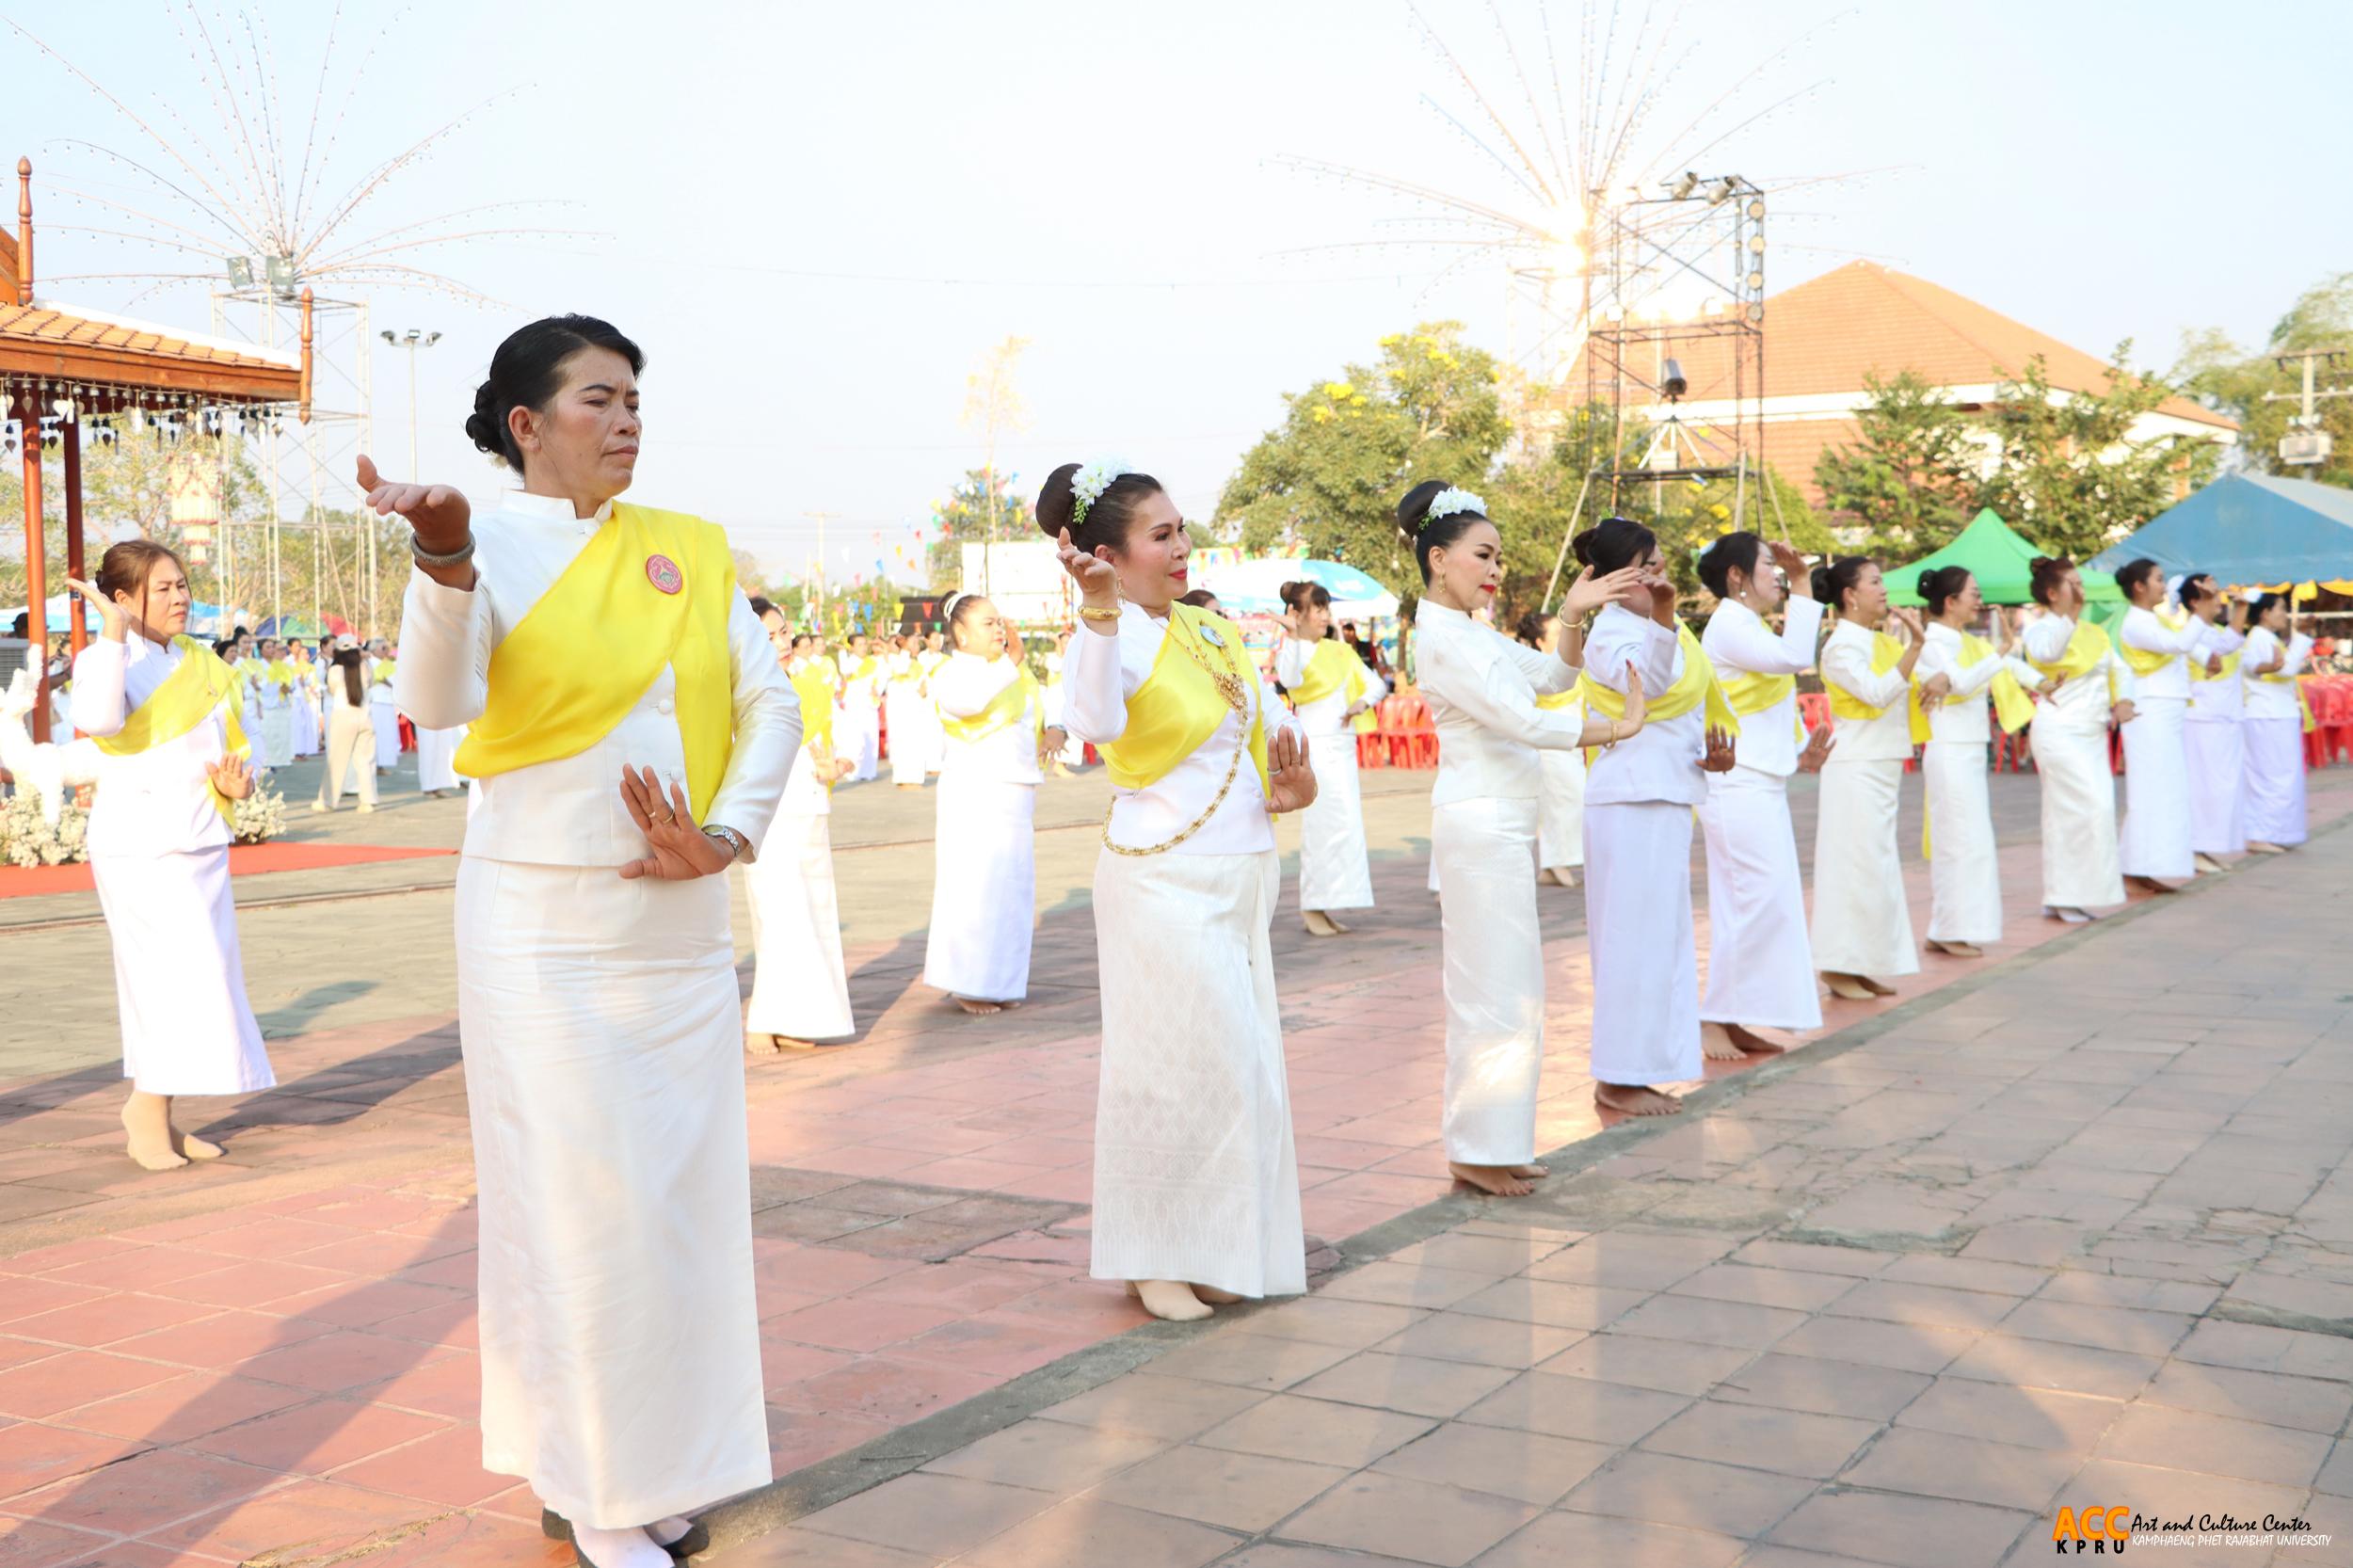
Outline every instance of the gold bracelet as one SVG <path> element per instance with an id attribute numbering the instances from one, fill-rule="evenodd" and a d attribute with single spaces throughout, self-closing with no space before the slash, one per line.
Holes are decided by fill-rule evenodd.
<path id="1" fill-rule="evenodd" d="M 1122 611 L 1118 606 L 1108 608 L 1094 608 L 1081 605 L 1077 612 L 1082 619 L 1101 621 L 1115 620 L 1121 618 Z"/>

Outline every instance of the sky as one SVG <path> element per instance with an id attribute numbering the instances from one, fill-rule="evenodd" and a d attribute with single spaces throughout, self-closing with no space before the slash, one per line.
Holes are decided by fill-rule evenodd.
<path id="1" fill-rule="evenodd" d="M 1298 172 L 1286 156 L 1361 167 L 1506 206 L 1528 204 L 1448 115 L 1477 124 L 1477 104 L 1415 24 L 1418 13 L 1524 138 L 1534 121 L 1501 40 L 1513 40 L 1544 102 L 1547 24 L 1574 113 L 1585 16 L 1621 29 L 1603 76 L 1611 92 L 1639 84 L 1625 40 L 1642 20 L 1670 38 L 1635 165 L 1709 143 L 1700 173 L 1741 172 L 1766 189 L 1841 174 L 1773 200 L 1768 287 L 1779 290 L 1861 256 L 1932 280 L 2097 355 L 2130 338 L 2138 364 L 2169 366 L 2185 330 L 2214 326 L 2255 344 L 2301 290 L 2353 264 L 2353 209 L 2325 186 L 2353 7 L 2257 0 L 2233 7 L 2007 0 L 1954 8 L 1897 0 L 1540 6 L 1529 0 L 1194 0 L 1165 6 L 1054 0 L 897 4 L 421 0 L 401 8 L 345 0 L 330 58 L 328 5 L 273 1 L 200 13 L 224 43 L 261 24 L 286 120 L 328 125 L 324 185 L 333 191 L 460 114 L 466 122 L 369 197 L 351 232 L 371 232 L 490 202 L 561 203 L 455 226 L 543 225 L 570 235 L 484 234 L 413 255 L 496 302 L 368 285 L 372 327 L 441 332 L 416 359 L 419 471 L 482 495 L 501 481 L 459 430 L 497 341 L 536 315 L 580 310 L 621 326 L 648 353 L 638 500 L 712 517 L 776 571 L 805 571 L 824 523 L 829 578 L 888 568 L 984 443 L 963 417 L 967 383 L 992 344 L 1017 334 L 1025 426 L 1000 440 L 996 459 L 1032 492 L 1055 464 L 1116 454 L 1161 477 L 1189 516 L 1206 519 L 1242 452 L 1283 417 L 1283 398 L 1375 357 L 1380 337 L 1427 320 L 1461 319 L 1473 342 L 1502 354 L 1516 332 L 1499 266 L 1374 241 L 1421 233 L 1422 210 L 1392 195 Z M 0 28 L 0 152 L 34 158 L 41 296 L 201 330 L 210 319 L 205 290 L 90 275 L 217 264 L 71 227 L 140 228 L 60 191 L 112 198 L 202 230 L 191 208 L 93 148 L 168 167 L 139 129 L 19 34 Z M 159 0 L 34 9 L 0 0 L 10 16 L 173 138 L 232 155 L 186 9 Z M 408 356 L 377 353 L 372 441 L 387 472 L 408 466 Z"/>

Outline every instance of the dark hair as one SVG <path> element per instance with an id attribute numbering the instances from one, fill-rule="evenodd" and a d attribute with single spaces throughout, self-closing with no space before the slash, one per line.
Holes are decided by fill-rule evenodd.
<path id="1" fill-rule="evenodd" d="M 1591 567 L 1596 575 L 1604 575 L 1628 567 L 1641 565 L 1657 547 L 1657 537 L 1650 529 L 1626 518 L 1611 517 L 1575 536 L 1571 547 L 1579 564 Z"/>
<path id="2" fill-rule="evenodd" d="M 365 687 L 362 677 L 362 651 L 356 648 L 337 651 L 330 660 L 334 666 L 344 671 L 345 687 L 349 706 L 365 706 L 366 699 Z"/>
<path id="3" fill-rule="evenodd" d="M 144 624 L 146 617 L 148 584 L 156 563 L 168 560 L 185 575 L 185 568 L 178 554 L 166 546 L 150 538 L 125 539 L 109 546 L 104 553 L 93 581 L 104 598 L 113 603 L 117 593 L 135 593 L 137 597 L 137 618 Z"/>
<path id="4" fill-rule="evenodd" d="M 1329 609 L 1331 601 L 1330 594 L 1323 585 L 1311 580 L 1295 580 L 1283 583 L 1278 589 L 1279 598 L 1287 607 L 1295 610 L 1305 609 L 1311 605 Z"/>
<path id="5" fill-rule="evenodd" d="M 2030 596 L 2037 603 L 2047 607 L 2067 573 L 2079 569 L 2072 558 L 2063 554 L 2058 556 L 2038 555 L 2030 561 Z"/>
<path id="6" fill-rule="evenodd" d="M 1844 595 L 1855 586 L 1861 572 L 1866 567 L 1877 568 L 1875 558 L 1865 555 L 1845 557 L 1816 568 L 1811 576 L 1812 595 L 1817 600 L 1844 614 Z"/>
<path id="7" fill-rule="evenodd" d="M 2210 594 L 2220 597 L 2220 589 L 2210 572 L 2200 570 L 2188 572 L 2184 578 L 2180 589 L 2180 601 L 2185 609 L 2188 609 L 2195 600 L 2201 600 Z"/>
<path id="8" fill-rule="evenodd" d="M 2287 606 L 2293 608 L 2287 594 L 2267 592 L 2260 595 L 2249 603 L 2249 624 L 2256 623 L 2273 608 Z"/>
<path id="9" fill-rule="evenodd" d="M 1071 484 L 1082 465 L 1068 462 L 1053 470 L 1040 490 L 1034 509 L 1039 527 L 1048 539 L 1058 539 L 1062 530 L 1069 529 L 1074 546 L 1085 554 L 1106 545 L 1115 552 L 1123 551 L 1140 504 L 1164 489 L 1159 481 L 1146 473 L 1124 472 L 1112 480 L 1095 502 L 1086 507 L 1083 520 L 1073 525 L 1078 504 Z"/>
<path id="10" fill-rule="evenodd" d="M 765 597 L 754 595 L 748 597 L 749 606 L 757 617 L 764 617 L 767 614 L 777 611 L 777 606 Z"/>
<path id="11" fill-rule="evenodd" d="M 1417 483 L 1398 503 L 1394 513 L 1400 529 L 1413 550 L 1425 586 L 1431 582 L 1430 551 L 1453 547 L 1474 522 L 1490 521 L 1481 511 L 1453 512 L 1433 521 L 1427 517 L 1431 504 L 1440 494 L 1452 488 L 1449 481 L 1432 479 Z"/>
<path id="12" fill-rule="evenodd" d="M 967 593 L 956 596 L 949 609 L 948 625 L 950 638 L 959 650 L 963 648 L 962 628 L 975 606 L 986 600 L 984 596 Z"/>
<path id="13" fill-rule="evenodd" d="M 1541 648 L 1545 625 L 1553 616 L 1543 611 L 1529 611 L 1523 615 L 1516 623 L 1515 633 L 1516 639 L 1524 645 L 1533 648 Z"/>
<path id="14" fill-rule="evenodd" d="M 584 349 L 602 347 L 628 360 L 632 376 L 643 375 L 644 357 L 637 345 L 607 322 L 584 315 L 569 314 L 542 318 L 505 337 L 492 356 L 488 377 L 480 386 L 463 430 L 478 448 L 520 473 L 525 464 L 508 425 L 513 408 L 543 409 L 560 389 L 561 371 L 572 357 Z"/>
<path id="15" fill-rule="evenodd" d="M 1178 602 L 1198 608 L 1209 609 L 1212 604 L 1221 604 L 1214 593 L 1209 589 L 1204 587 L 1190 590 L 1179 598 Z"/>
<path id="16" fill-rule="evenodd" d="M 1962 593 L 1972 580 L 1972 574 L 1966 568 L 1957 565 L 1949 565 L 1922 574 L 1915 587 L 1931 616 L 1942 616 L 1948 601 Z"/>
<path id="17" fill-rule="evenodd" d="M 2115 579 L 2119 587 L 2129 600 L 2137 586 L 2153 575 L 2161 573 L 2163 568 L 2153 559 L 2142 557 L 2127 563 L 2116 572 Z"/>
<path id="18" fill-rule="evenodd" d="M 234 648 L 236 640 L 234 636 L 216 640 L 213 646 L 216 655 L 226 660 Z"/>
<path id="19" fill-rule="evenodd" d="M 808 632 L 801 631 L 793 633 L 792 637 L 790 647 L 796 649 L 806 644 L 815 641 L 814 635 Z"/>
<path id="20" fill-rule="evenodd" d="M 1697 568 L 1701 583 L 1719 600 L 1730 599 L 1729 573 L 1736 569 L 1747 573 L 1753 582 L 1760 557 L 1764 554 L 1764 541 L 1754 533 L 1740 531 L 1722 536 L 1707 547 L 1699 559 Z"/>

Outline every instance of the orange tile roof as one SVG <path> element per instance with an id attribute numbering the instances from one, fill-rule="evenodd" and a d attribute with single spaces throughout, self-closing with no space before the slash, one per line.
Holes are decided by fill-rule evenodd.
<path id="1" fill-rule="evenodd" d="M 189 392 L 223 401 L 292 402 L 299 396 L 299 365 L 259 349 L 245 349 L 173 333 L 168 328 L 72 311 L 45 301 L 29 305 L 0 303 L 0 378 L 37 376 L 115 388 Z"/>

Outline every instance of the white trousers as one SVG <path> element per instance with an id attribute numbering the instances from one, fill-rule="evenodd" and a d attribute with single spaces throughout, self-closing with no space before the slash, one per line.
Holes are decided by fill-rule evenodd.
<path id="1" fill-rule="evenodd" d="M 2300 718 L 2249 718 L 2243 724 L 2246 759 L 2246 836 L 2251 840 L 2284 846 L 2303 843 L 2308 836 L 2305 756 Z"/>
<path id="2" fill-rule="evenodd" d="M 1097 1279 L 1177 1279 L 1255 1297 L 1304 1292 L 1305 1273 L 1297 1170 L 1269 931 L 1281 880 L 1278 857 L 1272 850 L 1249 855 L 1099 856 L 1093 886 L 1103 1029 L 1095 1151 L 1091 1274 Z"/>
<path id="3" fill-rule="evenodd" d="M 379 699 L 372 696 L 368 706 L 374 729 L 375 748 L 375 767 L 388 771 L 397 766 L 401 749 L 400 735 L 396 707 L 389 696 Z"/>
<path id="4" fill-rule="evenodd" d="M 1814 869 L 1812 944 L 1816 965 L 1824 972 L 1898 977 L 1917 972 L 1919 965 L 1897 842 L 1898 805 L 1905 764 L 1898 760 L 1839 762 L 1834 754 L 1821 771 Z"/>
<path id="5" fill-rule="evenodd" d="M 2244 854 L 2248 836 L 2245 819 L 2245 744 L 2241 720 L 2188 720 L 2185 731 L 2192 851 L 2213 856 Z"/>
<path id="6" fill-rule="evenodd" d="M 1531 798 L 1480 798 L 1439 805 L 1433 809 L 1433 859 L 1441 881 L 1442 973 L 1447 1022 L 1443 1135 L 1449 1160 L 1474 1165 L 1516 1165 L 1532 1160 L 1544 1041 L 1545 968 L 1534 875 L 1539 803 Z"/>
<path id="7" fill-rule="evenodd" d="M 1580 867 L 1584 862 L 1582 810 L 1586 769 L 1582 751 L 1546 749 L 1538 752 L 1543 781 L 1538 833 L 1539 865 L 1545 869 L 1561 870 Z"/>
<path id="8" fill-rule="evenodd" d="M 2196 874 L 2191 845 L 2185 729 L 2186 700 L 2149 697 L 2136 704 L 2136 717 L 2121 727 L 2125 769 L 2125 804 L 2120 832 L 2120 864 L 2123 875 L 2185 880 Z"/>
<path id="9" fill-rule="evenodd" d="M 1707 982 L 1699 1016 L 1705 1021 L 1798 1031 L 1819 1029 L 1821 1018 L 1799 857 L 1787 804 L 1786 778 L 1737 765 L 1728 772 L 1707 775 L 1707 797 L 1698 809 L 1705 844 L 1710 932 Z"/>
<path id="10" fill-rule="evenodd" d="M 1374 905 L 1362 811 L 1361 786 L 1353 731 L 1316 736 L 1310 742 L 1310 758 L 1318 787 L 1317 799 L 1300 814 L 1301 835 L 1299 901 L 1302 910 L 1355 909 Z"/>
<path id="11" fill-rule="evenodd" d="M 324 771 L 316 804 L 327 810 L 338 808 L 343 792 L 355 773 L 360 805 L 372 809 L 376 802 L 376 735 L 370 710 L 338 703 L 329 708 Z"/>
<path id="12" fill-rule="evenodd" d="M 744 1021 L 745 1032 L 808 1040 L 837 1038 L 854 1033 L 829 840 L 829 813 L 777 811 L 759 856 L 744 870 L 756 954 L 753 988 Z"/>
<path id="13" fill-rule="evenodd" d="M 1587 804 L 1583 812 L 1586 856 L 1585 901 L 1593 981 L 1592 1073 L 1596 1081 L 1620 1085 L 1657 1085 L 1702 1077 L 1695 937 L 1689 887 L 1693 808 L 1668 802 Z"/>
<path id="14" fill-rule="evenodd" d="M 2115 787 L 2106 729 L 2049 722 L 2042 707 L 2030 727 L 2031 745 L 2041 787 L 2040 834 L 2043 878 L 2043 904 L 2049 909 L 2099 907 L 2125 902 L 2119 852 Z"/>
<path id="15" fill-rule="evenodd" d="M 1987 747 L 1980 742 L 1931 742 L 1924 747 L 1923 763 L 1930 851 L 1932 903 L 1927 936 L 1930 940 L 1976 944 L 1998 943 L 2004 928 L 1995 836 L 1991 819 Z"/>
<path id="16" fill-rule="evenodd" d="M 142 1092 L 165 1096 L 211 1096 L 242 1094 L 273 1087 L 276 1080 L 247 995 L 226 845 L 154 856 L 93 856 L 90 863 L 111 943 L 122 1035 L 124 1075 Z"/>
<path id="17" fill-rule="evenodd" d="M 461 1041 L 479 1193 L 479 1317 L 483 1467 L 525 1478 L 543 1503 L 574 1523 L 617 1529 L 700 1508 L 771 1480 L 753 1279 L 741 1025 L 725 878 L 622 880 L 614 868 L 524 865 L 464 857 L 456 885 L 456 940 Z"/>
<path id="18" fill-rule="evenodd" d="M 961 766 L 943 774 L 937 790 L 934 896 L 926 942 L 923 983 L 954 995 L 981 1000 L 1011 1001 L 1026 998 L 1034 924 L 1034 785 L 975 777 Z"/>

